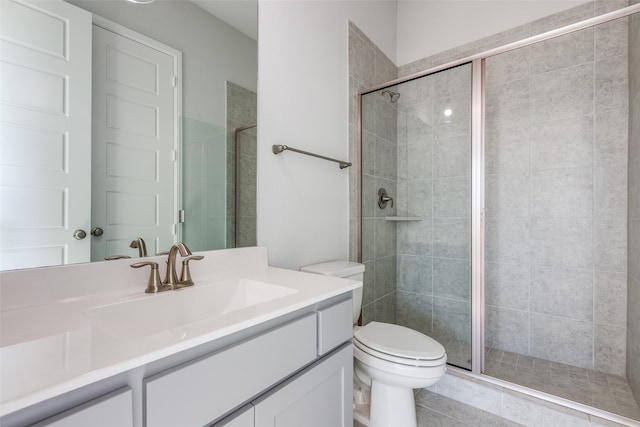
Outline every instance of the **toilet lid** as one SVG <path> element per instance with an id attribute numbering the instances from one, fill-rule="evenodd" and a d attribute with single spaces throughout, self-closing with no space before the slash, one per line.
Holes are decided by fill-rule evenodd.
<path id="1" fill-rule="evenodd" d="M 432 360 L 441 359 L 445 354 L 445 350 L 443 346 L 435 340 L 415 330 L 398 325 L 376 322 L 370 322 L 370 323 L 354 332 L 354 337 L 361 343 L 377 351 L 398 357 L 415 359 L 420 360 Z"/>

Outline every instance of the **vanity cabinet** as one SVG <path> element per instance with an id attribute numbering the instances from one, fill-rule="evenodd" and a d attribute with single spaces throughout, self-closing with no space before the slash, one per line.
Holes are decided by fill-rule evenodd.
<path id="1" fill-rule="evenodd" d="M 196 426 L 203 426 L 220 417 L 236 406 L 252 398 L 256 393 L 267 389 L 316 359 L 316 317 L 313 313 L 301 318 L 271 330 L 261 335 L 220 351 L 188 364 L 145 380 L 147 425 L 155 427 Z"/>
<path id="2" fill-rule="evenodd" d="M 0 419 L 2 427 L 77 427 L 82 426 L 103 427 L 199 427 L 204 426 L 223 427 L 346 427 L 352 425 L 352 389 L 353 359 L 351 314 L 352 304 L 350 293 L 343 293 L 267 320 L 208 341 L 202 340 L 201 344 L 132 368 L 83 387 L 73 389 L 52 399 L 35 404 Z"/>
<path id="3" fill-rule="evenodd" d="M 351 391 L 349 387 L 352 370 L 353 351 L 351 345 L 346 345 L 328 357 L 314 364 L 251 403 L 248 407 L 244 407 L 225 419 L 213 425 L 213 427 L 318 427 L 350 427 L 352 418 Z"/>
<path id="4" fill-rule="evenodd" d="M 124 427 L 133 427 L 133 413 L 132 392 L 130 388 L 126 387 L 124 388 L 92 400 L 84 404 L 66 411 L 36 424 L 31 427 L 76 427 L 81 426 L 104 427 L 111 427 L 115 426 Z"/>
<path id="5" fill-rule="evenodd" d="M 353 352 L 351 343 L 351 300 L 349 299 L 319 310 L 273 328 L 264 333 L 146 379 L 144 383 L 146 402 L 145 416 L 147 427 L 204 426 L 223 416 L 235 408 L 249 402 L 255 407 L 255 427 L 278 426 L 340 427 L 352 419 L 351 405 L 352 363 Z M 215 426 L 245 426 L 249 416 L 244 414 L 226 424 L 215 424 Z"/>
<path id="6" fill-rule="evenodd" d="M 260 335 L 194 361 L 159 374 L 145 380 L 146 406 L 146 425 L 155 427 L 194 426 L 206 425 L 226 414 L 235 407 L 249 401 L 255 407 L 255 427 L 275 426 L 290 427 L 302 426 L 340 426 L 352 418 L 350 410 L 353 350 L 349 341 L 351 337 L 351 300 L 346 300 L 276 327 Z M 245 426 L 250 415 L 244 414 L 226 424 L 219 423 L 214 426 Z"/>

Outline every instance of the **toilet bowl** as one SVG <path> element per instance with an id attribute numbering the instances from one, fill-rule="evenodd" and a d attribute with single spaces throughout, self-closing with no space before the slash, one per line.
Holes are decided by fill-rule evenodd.
<path id="1" fill-rule="evenodd" d="M 361 327 L 356 326 L 360 312 L 362 299 L 362 288 L 354 291 L 353 299 L 354 349 L 354 419 L 369 427 L 417 427 L 415 404 L 413 389 L 428 387 L 440 380 L 445 374 L 447 357 L 444 347 L 435 340 L 417 331 L 403 326 L 379 322 L 371 322 Z M 302 271 L 363 281 L 364 265 L 345 261 L 332 262 L 303 267 Z"/>
<path id="2" fill-rule="evenodd" d="M 377 322 L 370 323 L 354 331 L 354 356 L 355 360 L 354 371 L 361 383 L 369 386 L 370 404 L 368 421 L 359 419 L 361 415 L 356 407 L 356 419 L 362 423 L 374 427 L 383 427 L 400 426 L 413 427 L 417 426 L 413 389 L 429 387 L 441 379 L 446 371 L 446 353 L 444 347 L 433 339 L 412 329 L 397 325 Z"/>

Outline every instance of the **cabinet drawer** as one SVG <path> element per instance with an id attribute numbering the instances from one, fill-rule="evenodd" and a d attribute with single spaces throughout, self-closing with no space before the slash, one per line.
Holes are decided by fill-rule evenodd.
<path id="1" fill-rule="evenodd" d="M 245 407 L 238 410 L 229 416 L 220 421 L 212 426 L 210 427 L 254 427 L 254 423 L 255 411 L 253 405 L 249 405 Z"/>
<path id="2" fill-rule="evenodd" d="M 133 414 L 132 391 L 127 387 L 90 401 L 33 425 L 31 427 L 75 427 L 79 426 L 108 427 L 116 426 L 123 427 L 133 427 Z"/>
<path id="3" fill-rule="evenodd" d="M 316 359 L 316 314 L 310 314 L 304 317 L 243 342 L 227 348 L 194 362 L 160 374 L 145 380 L 146 402 L 146 425 L 150 427 L 201 426 L 208 424 L 260 392 L 285 378 L 293 372 Z"/>
<path id="4" fill-rule="evenodd" d="M 352 318 L 352 300 L 351 299 L 339 303 L 317 312 L 318 318 L 318 355 L 323 355 L 352 338 L 353 331 Z"/>

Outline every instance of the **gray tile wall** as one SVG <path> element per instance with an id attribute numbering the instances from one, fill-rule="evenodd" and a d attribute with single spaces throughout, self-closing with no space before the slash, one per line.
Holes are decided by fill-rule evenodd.
<path id="1" fill-rule="evenodd" d="M 625 370 L 627 284 L 625 279 L 627 258 L 627 124 L 629 120 L 627 94 L 628 22 L 621 20 L 490 58 L 487 62 L 486 149 L 486 331 L 487 345 L 620 374 Z M 399 76 L 407 75 L 626 6 L 629 0 L 606 0 L 593 2 L 400 67 Z"/>
<path id="2" fill-rule="evenodd" d="M 257 97 L 256 93 L 230 82 L 227 82 L 227 247 L 247 247 L 256 245 L 256 222 L 257 218 L 256 205 L 257 183 L 256 179 L 257 157 L 257 147 L 256 128 L 240 131 L 236 147 L 235 134 L 235 129 L 257 124 Z M 239 182 L 236 182 L 236 150 L 238 150 L 240 167 L 239 174 Z M 239 212 L 236 212 L 235 203 L 235 197 L 239 197 Z M 238 230 L 238 241 L 236 241 L 236 226 Z"/>
<path id="3" fill-rule="evenodd" d="M 356 186 L 358 174 L 362 173 L 362 261 L 365 265 L 365 274 L 362 317 L 363 325 L 373 320 L 395 323 L 396 317 L 396 271 L 397 267 L 396 246 L 397 232 L 395 223 L 385 220 L 385 216 L 394 216 L 396 211 L 395 203 L 393 208 L 389 205 L 383 210 L 377 206 L 377 192 L 382 186 L 397 201 L 397 171 L 396 164 L 397 142 L 396 122 L 397 106 L 390 101 L 390 97 L 376 93 L 363 97 L 363 109 L 362 166 L 357 159 L 356 137 L 357 115 L 357 95 L 361 90 L 397 78 L 397 68 L 356 26 L 349 23 L 350 116 L 350 159 L 354 165 L 350 171 L 350 258 L 357 261 L 357 238 L 356 234 L 357 216 Z"/>
<path id="4" fill-rule="evenodd" d="M 630 17 L 629 36 L 629 104 L 630 108 L 629 133 L 629 190 L 628 213 L 628 267 L 627 284 L 628 288 L 627 313 L 627 376 L 637 402 L 640 403 L 640 246 L 640 70 L 640 14 L 636 14 Z M 632 4 L 640 3 L 640 0 L 633 0 Z"/>
<path id="5" fill-rule="evenodd" d="M 397 213 L 399 217 L 419 218 L 414 221 L 397 221 L 398 286 L 397 303 L 397 322 L 427 334 L 442 343 L 447 349 L 449 363 L 469 368 L 471 333 L 470 268 L 471 128 L 471 66 L 470 64 L 401 84 L 395 89 L 402 95 L 398 101 L 397 129 L 398 133 L 398 150 L 397 154 L 398 176 Z M 451 109 L 451 117 L 444 114 L 446 109 Z"/>
<path id="6" fill-rule="evenodd" d="M 550 40 L 489 58 L 486 62 L 486 181 L 485 185 L 486 233 L 485 279 L 487 308 L 486 341 L 490 347 L 620 375 L 625 373 L 627 291 L 625 281 L 627 258 L 627 125 L 628 121 L 627 68 L 627 18 Z"/>

